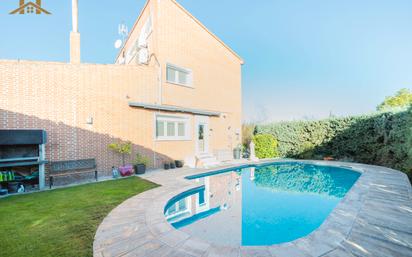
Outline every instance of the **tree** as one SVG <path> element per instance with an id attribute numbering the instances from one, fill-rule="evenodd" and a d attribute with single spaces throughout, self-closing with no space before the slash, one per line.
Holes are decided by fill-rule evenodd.
<path id="1" fill-rule="evenodd" d="M 125 159 L 126 155 L 130 155 L 131 153 L 132 143 L 129 141 L 123 143 L 121 142 L 109 144 L 108 147 L 112 150 L 122 155 L 122 165 L 125 166 Z"/>
<path id="2" fill-rule="evenodd" d="M 383 111 L 388 110 L 394 108 L 403 108 L 412 105 L 412 91 L 408 89 L 405 88 L 400 90 L 393 96 L 386 97 L 384 101 L 377 108 L 378 111 Z"/>

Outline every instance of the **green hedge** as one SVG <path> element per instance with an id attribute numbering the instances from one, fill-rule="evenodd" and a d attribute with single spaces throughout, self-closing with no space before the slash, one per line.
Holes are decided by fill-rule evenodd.
<path id="1" fill-rule="evenodd" d="M 256 157 L 261 158 L 259 159 L 278 157 L 279 155 L 277 148 L 277 142 L 273 135 L 269 134 L 258 134 L 253 137 L 253 141 L 255 145 Z"/>
<path id="2" fill-rule="evenodd" d="M 258 134 L 271 134 L 277 139 L 279 153 L 281 157 L 285 157 L 311 159 L 320 159 L 326 156 L 330 156 L 339 159 L 385 166 L 405 171 L 408 175 L 412 176 L 412 107 L 407 110 L 398 112 L 377 113 L 372 115 L 358 116 L 342 118 L 333 118 L 315 121 L 304 121 L 282 122 L 265 125 L 258 125 L 256 129 Z"/>

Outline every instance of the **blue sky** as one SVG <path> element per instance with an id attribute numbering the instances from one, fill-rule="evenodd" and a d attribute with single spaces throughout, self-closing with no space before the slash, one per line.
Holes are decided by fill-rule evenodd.
<path id="1" fill-rule="evenodd" d="M 244 58 L 243 75 L 243 112 L 245 120 L 260 121 L 322 118 L 333 114 L 339 116 L 372 112 L 383 99 L 401 88 L 412 88 L 412 0 L 361 0 L 273 0 L 261 1 L 239 0 L 180 0 L 179 2 L 240 55 Z M 43 0 L 43 7 L 52 12 L 51 16 L 27 15 L 8 15 L 9 11 L 17 7 L 18 0 L 3 0 L 0 4 L 0 59 L 16 59 L 68 61 L 69 49 L 69 33 L 71 29 L 70 8 L 71 0 Z M 117 37 L 117 25 L 123 21 L 131 28 L 144 4 L 144 0 L 118 0 L 114 1 L 80 0 L 79 26 L 82 38 L 82 61 L 89 63 L 112 63 L 116 53 L 113 44 Z"/>

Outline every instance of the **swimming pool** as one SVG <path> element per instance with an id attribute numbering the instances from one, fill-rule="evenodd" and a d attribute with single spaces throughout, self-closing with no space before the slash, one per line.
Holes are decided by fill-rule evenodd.
<path id="1" fill-rule="evenodd" d="M 324 166 L 293 162 L 285 162 L 281 163 L 274 163 L 257 166 L 246 166 L 235 169 L 221 170 L 187 178 L 195 181 L 197 186 L 170 199 L 165 207 L 164 213 L 169 223 L 177 229 L 216 244 L 235 246 L 239 245 L 250 246 L 272 245 L 291 241 L 307 235 L 320 226 L 334 208 L 350 189 L 361 174 L 348 168 Z"/>

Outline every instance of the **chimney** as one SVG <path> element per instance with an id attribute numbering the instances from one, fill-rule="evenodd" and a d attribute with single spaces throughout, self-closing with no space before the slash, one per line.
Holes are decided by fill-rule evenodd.
<path id="1" fill-rule="evenodd" d="M 41 7 L 41 0 L 36 0 L 36 4 L 40 7 Z M 40 9 L 37 9 L 36 7 L 36 14 L 41 14 L 41 13 Z"/>
<path id="2" fill-rule="evenodd" d="M 70 34 L 70 63 L 75 64 L 79 64 L 80 62 L 80 34 L 78 31 L 78 0 L 72 0 L 72 30 Z"/>

